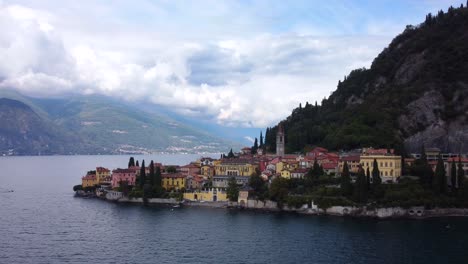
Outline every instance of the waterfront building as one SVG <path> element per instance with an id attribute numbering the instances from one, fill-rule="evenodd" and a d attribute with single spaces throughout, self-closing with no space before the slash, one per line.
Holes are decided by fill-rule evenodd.
<path id="1" fill-rule="evenodd" d="M 110 170 L 106 168 L 101 167 L 97 167 L 96 170 L 96 180 L 97 184 L 110 184 L 111 182 L 111 177 Z"/>
<path id="2" fill-rule="evenodd" d="M 386 155 L 364 155 L 360 156 L 360 163 L 362 167 L 365 171 L 369 168 L 372 173 L 374 160 L 377 160 L 378 168 L 380 172 L 380 176 L 383 182 L 396 182 L 397 178 L 401 176 L 401 156 L 392 155 L 388 154 Z"/>
<path id="3" fill-rule="evenodd" d="M 231 177 L 235 177 L 236 181 L 238 185 L 245 186 L 248 182 L 250 177 L 248 176 L 233 176 L 219 175 L 215 175 L 217 176 L 213 176 L 212 183 L 213 187 L 220 188 L 227 188 L 228 186 L 228 182 Z"/>
<path id="4" fill-rule="evenodd" d="M 458 165 L 459 161 L 461 162 L 465 177 L 468 177 L 468 158 L 464 157 L 459 157 L 461 158 L 455 157 L 450 157 L 452 158 L 448 158 L 447 161 L 444 162 L 444 166 L 446 171 L 446 174 L 448 178 L 450 177 L 451 163 L 454 162 L 456 166 L 457 172 L 458 170 Z M 434 172 L 435 170 L 435 165 L 434 167 Z"/>
<path id="5" fill-rule="evenodd" d="M 186 192 L 184 192 L 183 197 L 184 199 L 192 201 L 196 201 L 215 202 L 224 202 L 228 201 L 227 194 L 225 190 L 218 188 L 206 188 L 208 189 L 197 190 Z"/>
<path id="6" fill-rule="evenodd" d="M 112 171 L 112 177 L 111 184 L 112 188 L 117 188 L 119 187 L 121 182 L 126 182 L 130 186 L 134 186 L 136 181 L 136 170 L 134 169 L 119 169 L 121 168 Z"/>
<path id="7" fill-rule="evenodd" d="M 285 135 L 283 127 L 281 123 L 278 126 L 278 131 L 276 137 L 276 155 L 282 157 L 280 156 L 284 156 L 285 152 L 285 141 L 284 139 Z"/>
<path id="8" fill-rule="evenodd" d="M 247 159 L 234 158 L 232 159 L 223 159 L 219 164 L 215 165 L 215 175 L 236 176 L 252 176 L 255 172 L 258 167 L 258 165 L 253 163 L 252 161 Z"/>
<path id="9" fill-rule="evenodd" d="M 186 177 L 186 188 L 191 190 L 200 189 L 202 188 L 206 181 L 202 176 L 198 175 L 190 175 Z"/>
<path id="10" fill-rule="evenodd" d="M 307 173 L 309 169 L 305 168 L 298 168 L 290 172 L 290 178 L 295 179 L 303 179 Z M 283 178 L 283 175 L 282 176 Z"/>
<path id="11" fill-rule="evenodd" d="M 89 187 L 93 187 L 97 185 L 98 183 L 96 179 L 96 174 L 94 173 L 88 173 L 86 176 L 82 177 L 82 187 L 84 188 Z"/>
<path id="12" fill-rule="evenodd" d="M 350 156 L 345 156 L 341 157 L 338 164 L 339 168 L 339 172 L 342 173 L 343 171 L 343 167 L 345 162 L 347 162 L 350 173 L 356 174 L 359 168 L 360 162 L 360 155 L 348 155 Z"/>
<path id="13" fill-rule="evenodd" d="M 166 190 L 180 190 L 184 188 L 185 190 L 186 186 L 186 176 L 185 176 L 180 173 L 165 173 L 163 174 L 162 175 L 162 187 Z"/>

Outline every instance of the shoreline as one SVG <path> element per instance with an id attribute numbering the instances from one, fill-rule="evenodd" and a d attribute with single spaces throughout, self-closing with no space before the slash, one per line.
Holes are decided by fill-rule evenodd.
<path id="1" fill-rule="evenodd" d="M 146 205 L 158 206 L 200 208 L 205 208 L 224 209 L 242 211 L 249 211 L 267 213 L 288 213 L 312 216 L 330 216 L 341 217 L 364 218 L 384 220 L 395 219 L 424 219 L 446 217 L 468 217 L 468 208 L 438 208 L 426 209 L 422 206 L 418 206 L 407 208 L 398 207 L 376 208 L 341 206 L 333 206 L 326 209 L 318 208 L 313 202 L 310 204 L 305 204 L 301 207 L 297 208 L 293 208 L 286 206 L 278 207 L 276 202 L 270 201 L 249 200 L 245 205 L 241 206 L 236 202 L 230 202 L 226 201 L 218 202 L 181 201 L 171 198 L 166 199 L 160 198 L 149 198 Z M 75 193 L 75 197 L 82 198 L 95 198 L 110 202 L 130 204 L 144 204 L 143 198 L 134 198 L 122 197 L 111 199 L 105 197 L 81 195 Z"/>

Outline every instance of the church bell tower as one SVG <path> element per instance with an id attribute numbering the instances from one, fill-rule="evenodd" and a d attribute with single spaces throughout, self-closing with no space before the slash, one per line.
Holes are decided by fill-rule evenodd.
<path id="1" fill-rule="evenodd" d="M 284 130 L 282 124 L 283 123 L 279 123 L 276 138 L 276 155 L 279 156 L 284 156 L 285 152 L 284 132 Z"/>

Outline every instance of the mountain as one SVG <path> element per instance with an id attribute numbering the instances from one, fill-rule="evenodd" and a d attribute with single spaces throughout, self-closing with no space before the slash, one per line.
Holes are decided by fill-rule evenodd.
<path id="1" fill-rule="evenodd" d="M 164 152 L 175 153 L 200 153 L 226 151 L 231 147 L 238 148 L 238 144 L 233 142 L 222 139 L 162 115 L 143 111 L 128 104 L 103 96 L 78 96 L 50 99 L 25 97 L 17 94 L 13 96 L 8 96 L 13 99 L 2 98 L 0 121 L 10 124 L 0 130 L 0 153 L 5 154 L 27 155 L 44 154 L 107 154 Z"/>
<path id="2" fill-rule="evenodd" d="M 292 114 L 282 122 L 286 133 L 286 147 L 289 152 L 301 151 L 308 146 L 318 145 L 334 149 L 347 149 L 372 146 L 397 149 L 401 152 L 419 152 L 422 147 L 437 147 L 444 151 L 456 153 L 468 152 L 468 8 L 451 8 L 446 12 L 441 11 L 436 15 L 428 15 L 425 22 L 417 26 L 407 26 L 403 33 L 397 36 L 375 59 L 369 69 L 358 69 L 351 72 L 343 81 L 339 81 L 337 89 L 328 99 L 324 99 L 320 105 L 307 104 L 293 110 Z M 270 150 L 274 150 L 277 127 L 267 128 L 266 143 Z"/>

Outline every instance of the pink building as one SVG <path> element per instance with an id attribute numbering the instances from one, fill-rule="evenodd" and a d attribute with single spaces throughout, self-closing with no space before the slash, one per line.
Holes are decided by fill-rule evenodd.
<path id="1" fill-rule="evenodd" d="M 123 181 L 127 181 L 129 186 L 134 186 L 135 184 L 136 178 L 136 174 L 135 170 L 131 169 L 117 169 L 112 171 L 112 179 L 111 184 L 112 188 L 116 188 L 120 186 L 120 182 Z"/>
<path id="2" fill-rule="evenodd" d="M 185 176 L 192 175 L 196 175 L 200 173 L 200 167 L 192 163 L 189 164 L 184 166 L 183 166 L 180 168 L 180 172 Z"/>

